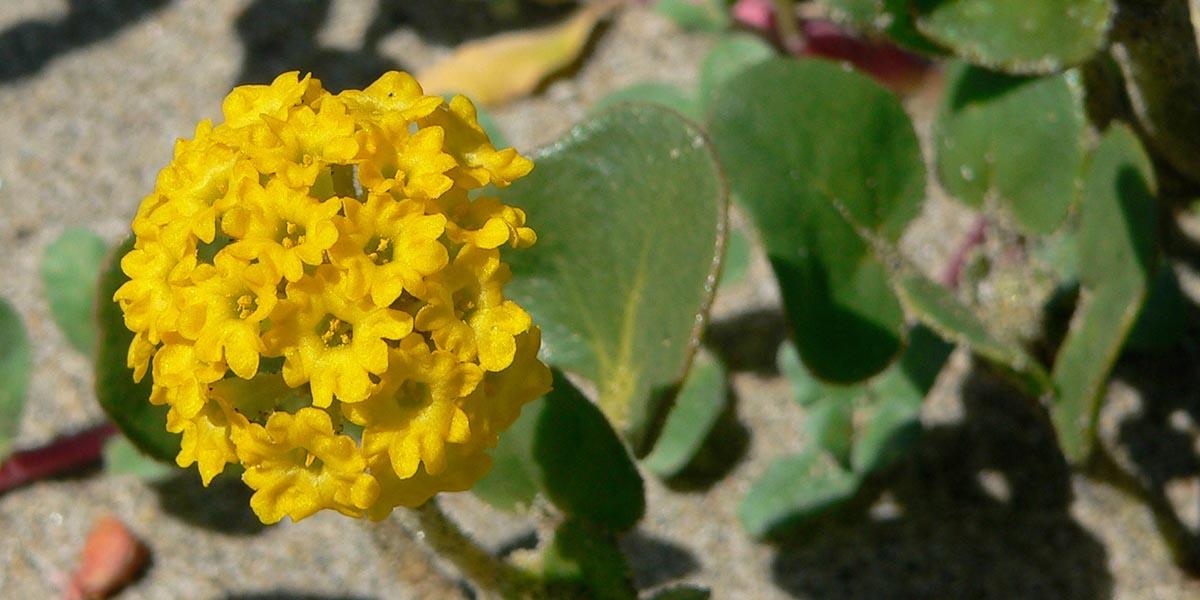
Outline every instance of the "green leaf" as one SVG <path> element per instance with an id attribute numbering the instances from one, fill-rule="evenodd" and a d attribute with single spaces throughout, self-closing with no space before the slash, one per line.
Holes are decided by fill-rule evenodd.
<path id="1" fill-rule="evenodd" d="M 8 301 L 0 297 L 0 461 L 7 457 L 11 449 L 12 440 L 16 436 L 20 423 L 22 411 L 26 398 L 32 370 L 32 353 L 28 337 L 20 316 Z"/>
<path id="2" fill-rule="evenodd" d="M 831 382 L 850 383 L 865 379 L 887 367 L 903 347 L 904 317 L 900 304 L 889 283 L 887 270 L 864 237 L 864 232 L 894 243 L 918 211 L 924 196 L 924 168 L 913 126 L 895 96 L 865 76 L 845 70 L 832 63 L 813 60 L 774 59 L 751 67 L 718 89 L 710 116 L 710 129 L 736 194 L 752 213 L 780 285 L 786 312 L 803 362 L 815 376 Z"/>
<path id="3" fill-rule="evenodd" d="M 945 342 L 929 329 L 919 326 L 910 331 L 910 344 L 901 360 L 869 385 L 869 399 L 862 420 L 864 424 L 855 434 L 852 461 L 854 471 L 861 474 L 871 473 L 888 467 L 907 454 L 921 434 L 920 408 L 953 350 L 953 346 Z"/>
<path id="4" fill-rule="evenodd" d="M 732 228 L 727 242 L 723 264 L 721 282 L 726 285 L 734 285 L 743 280 L 749 270 L 751 258 L 751 243 L 746 234 L 740 228 Z"/>
<path id="5" fill-rule="evenodd" d="M 825 395 L 810 408 L 805 424 L 808 435 L 819 448 L 829 453 L 844 467 L 850 466 L 855 433 L 854 428 L 854 412 L 855 396 L 862 391 L 861 386 L 857 385 L 848 387 L 836 386 L 825 386 Z"/>
<path id="6" fill-rule="evenodd" d="M 551 364 L 587 378 L 598 389 L 598 405 L 639 451 L 652 422 L 660 418 L 666 396 L 682 378 L 699 338 L 700 327 L 711 301 L 725 232 L 727 202 L 719 167 L 701 130 L 672 111 L 649 105 L 626 104 L 589 119 L 535 159 L 538 167 L 528 176 L 498 192 L 504 201 L 524 209 L 540 238 L 532 249 L 508 255 L 514 277 L 509 289 L 513 298 L 528 310 L 543 330 L 544 356 Z"/>
<path id="7" fill-rule="evenodd" d="M 832 20 L 866 32 L 884 34 L 898 45 L 912 52 L 935 55 L 945 55 L 945 50 L 934 44 L 917 31 L 907 6 L 908 0 L 819 0 L 829 12 Z"/>
<path id="8" fill-rule="evenodd" d="M 957 300 L 951 292 L 912 269 L 904 269 L 896 274 L 896 288 L 906 307 L 917 319 L 945 339 L 966 346 L 973 352 L 1022 376 L 1033 392 L 1039 394 L 1050 390 L 1052 385 L 1044 369 L 1017 344 L 999 338 L 967 307 Z"/>
<path id="9" fill-rule="evenodd" d="M 659 105 L 676 111 L 688 118 L 695 120 L 699 118 L 699 111 L 696 105 L 696 101 L 675 85 L 659 82 L 641 82 L 616 91 L 603 97 L 594 104 L 591 109 L 591 113 L 599 113 L 623 103 L 632 102 L 641 102 Z"/>
<path id="10" fill-rule="evenodd" d="M 811 450 L 801 454 L 779 459 L 772 463 L 765 474 L 754 483 L 738 508 L 738 515 L 743 525 L 751 535 L 761 538 L 780 534 L 793 527 L 804 524 L 815 517 L 844 504 L 856 495 L 860 481 L 858 476 L 843 469 L 817 452 Z"/>
<path id="11" fill-rule="evenodd" d="M 501 434 L 498 445 L 489 452 L 494 464 L 488 474 L 470 489 L 475 495 L 490 505 L 503 510 L 514 511 L 530 506 L 541 488 L 540 474 L 533 458 L 533 442 L 537 426 L 546 400 L 541 398 L 523 407 L 521 414 L 511 427 Z"/>
<path id="12" fill-rule="evenodd" d="M 1151 163 L 1134 134 L 1123 126 L 1113 126 L 1106 134 L 1093 155 L 1085 183 L 1085 202 L 1081 208 L 1078 243 L 1081 289 L 1080 303 L 1070 329 L 1058 353 L 1052 374 L 1059 393 L 1050 411 L 1061 445 L 1069 461 L 1076 464 L 1087 458 L 1092 446 L 1099 402 L 1110 370 L 1142 306 L 1153 268 L 1158 262 L 1155 240 L 1155 184 Z"/>
<path id="13" fill-rule="evenodd" d="M 611 530 L 618 531 L 630 528 L 643 516 L 645 509 L 643 482 L 625 448 L 601 412 L 591 403 L 559 372 L 555 371 L 554 388 L 545 398 L 545 404 L 539 416 L 532 449 L 545 493 L 563 513 L 584 519 Z"/>
<path id="14" fill-rule="evenodd" d="M 167 406 L 155 406 L 148 403 L 153 381 L 149 371 L 141 382 L 134 383 L 132 370 L 126 366 L 127 351 L 135 335 L 125 327 L 121 309 L 112 299 L 114 293 L 128 279 L 120 269 L 120 257 L 133 248 L 133 238 L 129 237 L 117 250 L 100 276 L 96 309 L 99 332 L 96 360 L 96 392 L 98 401 L 109 416 L 137 448 L 152 458 L 173 464 L 180 447 L 180 436 L 166 431 Z"/>
<path id="15" fill-rule="evenodd" d="M 723 0 L 658 0 L 655 6 L 655 11 L 672 20 L 682 29 L 692 31 L 698 31 L 717 32 L 726 29 L 730 24 L 730 17 Z"/>
<path id="16" fill-rule="evenodd" d="M 804 366 L 794 344 L 786 340 L 780 347 L 777 353 L 777 363 L 780 374 L 784 376 L 791 386 L 794 400 L 801 406 L 809 406 L 820 400 L 823 389 L 822 384 L 813 377 Z"/>
<path id="17" fill-rule="evenodd" d="M 556 529 L 553 541 L 543 556 L 544 576 L 552 591 L 570 584 L 582 585 L 589 592 L 583 596 L 600 600 L 631 600 L 637 598 L 628 564 L 618 545 L 614 534 L 577 519 L 568 519 Z M 551 594 L 555 597 L 563 597 L 563 594 Z"/>
<path id="18" fill-rule="evenodd" d="M 730 79 L 750 67 L 777 56 L 776 50 L 760 37 L 745 33 L 737 33 L 725 37 L 712 48 L 702 64 L 699 76 L 699 100 L 703 107 L 708 108 L 716 91 Z"/>
<path id="19" fill-rule="evenodd" d="M 1187 302 L 1175 272 L 1167 263 L 1158 268 L 1138 317 L 1125 343 L 1125 347 L 1133 351 L 1146 352 L 1161 351 L 1172 347 L 1182 339 L 1187 327 Z"/>
<path id="20" fill-rule="evenodd" d="M 1051 73 L 1086 61 L 1103 46 L 1113 7 L 1111 0 L 1024 0 L 1017 2 L 1010 0 L 910 0 L 909 5 L 916 18 L 916 25 L 920 32 L 935 42 L 950 48 L 958 55 L 979 66 L 1021 74 Z"/>
<path id="21" fill-rule="evenodd" d="M 966 204 L 978 208 L 986 202 L 1011 214 L 1021 228 L 1032 234 L 1049 234 L 1062 223 L 1069 207 L 1080 194 L 1086 126 L 1081 90 L 1076 71 L 1039 78 L 1016 77 L 957 63 L 949 71 L 945 97 L 936 126 L 938 175 L 947 191 Z"/>
<path id="22" fill-rule="evenodd" d="M 145 480 L 153 480 L 165 478 L 176 471 L 162 462 L 148 456 L 142 452 L 126 437 L 118 435 L 109 439 L 105 444 L 103 450 L 103 461 L 105 473 L 112 475 L 132 475 Z"/>
<path id="23" fill-rule="evenodd" d="M 702 349 L 698 353 L 677 397 L 675 406 L 670 413 L 653 450 L 643 461 L 644 467 L 661 477 L 668 478 L 677 474 L 687 466 L 701 447 L 727 405 L 726 384 L 726 372 L 724 366 L 708 352 Z"/>
<path id="24" fill-rule="evenodd" d="M 650 600 L 708 600 L 711 596 L 711 591 L 707 588 L 686 584 L 678 584 L 655 592 L 650 598 Z"/>
<path id="25" fill-rule="evenodd" d="M 74 228 L 66 231 L 45 249 L 41 267 L 41 274 L 53 318 L 72 346 L 90 357 L 94 355 L 96 348 L 96 325 L 94 311 L 97 280 L 108 250 L 106 244 L 98 235 L 84 228 Z"/>

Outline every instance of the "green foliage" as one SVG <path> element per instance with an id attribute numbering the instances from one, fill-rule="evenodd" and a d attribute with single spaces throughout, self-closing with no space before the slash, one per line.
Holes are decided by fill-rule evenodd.
<path id="1" fill-rule="evenodd" d="M 649 600 L 708 600 L 711 596 L 711 591 L 706 588 L 694 586 L 686 584 L 682 584 L 666 588 L 658 591 L 651 596 Z"/>
<path id="2" fill-rule="evenodd" d="M 717 92 L 710 115 L 711 134 L 729 174 L 732 190 L 751 211 L 777 277 L 801 359 L 818 378 L 852 384 L 885 369 L 902 348 L 904 315 L 889 282 L 887 269 L 864 234 L 894 243 L 919 210 L 924 190 L 924 169 L 916 136 L 900 102 L 889 92 L 866 77 L 827 62 L 777 59 L 755 65 L 726 83 Z"/>
<path id="3" fill-rule="evenodd" d="M 1114 126 L 1106 134 L 1092 157 L 1085 183 L 1085 202 L 1081 211 L 1078 242 L 1081 299 L 1070 329 L 1055 360 L 1053 377 L 1059 393 L 1051 412 L 1061 447 L 1071 463 L 1085 460 L 1091 450 L 1098 407 L 1109 372 L 1141 308 L 1158 258 L 1155 243 L 1155 183 L 1151 163 L 1134 134 L 1124 126 Z"/>
<path id="4" fill-rule="evenodd" d="M 730 17 L 727 9 L 724 0 L 658 0 L 655 6 L 655 10 L 673 21 L 685 30 L 714 32 L 726 29 L 730 24 Z"/>
<path id="5" fill-rule="evenodd" d="M 684 469 L 695 456 L 727 405 L 726 382 L 727 375 L 724 366 L 708 352 L 702 349 L 697 353 L 690 370 L 676 399 L 676 405 L 670 413 L 653 450 L 643 461 L 644 467 L 661 477 L 672 477 Z"/>
<path id="6" fill-rule="evenodd" d="M 546 396 L 532 448 L 534 460 L 540 470 L 541 480 L 546 495 L 565 514 L 582 518 L 611 530 L 624 530 L 633 526 L 644 514 L 645 504 L 642 480 L 620 440 L 600 411 L 560 374 L 556 373 L 553 391 Z"/>
<path id="7" fill-rule="evenodd" d="M 751 259 L 751 243 L 746 234 L 740 228 L 731 228 L 726 246 L 722 270 L 721 283 L 728 285 L 734 285 L 740 283 L 745 277 L 749 271 Z"/>
<path id="8" fill-rule="evenodd" d="M 600 600 L 631 600 L 637 597 L 627 562 L 618 545 L 613 533 L 576 519 L 568 519 L 557 528 L 552 542 L 543 556 L 544 575 L 553 596 L 558 597 L 569 595 L 572 588 L 585 590 L 580 596 Z"/>
<path id="9" fill-rule="evenodd" d="M 127 253 L 133 246 L 133 238 L 129 237 L 113 254 L 114 258 L 103 270 L 99 280 L 96 311 L 99 333 L 96 357 L 96 393 L 99 403 L 113 421 L 139 450 L 157 460 L 172 463 L 179 450 L 180 436 L 166 431 L 167 406 L 153 406 L 149 402 L 153 376 L 148 372 L 141 382 L 133 382 L 132 370 L 126 366 L 127 351 L 134 336 L 125 326 L 121 309 L 112 299 L 114 293 L 127 279 L 119 265 L 119 257 Z"/>
<path id="10" fill-rule="evenodd" d="M 1029 233 L 1048 234 L 1057 228 L 1080 192 L 1084 152 L 1085 119 L 1077 72 L 1037 78 L 1009 76 L 958 63 L 948 71 L 946 91 L 937 123 L 936 145 L 939 178 L 947 191 L 968 205 L 978 208 L 987 202 L 1011 214 L 1019 226 Z"/>
<path id="11" fill-rule="evenodd" d="M 1151 283 L 1147 296 L 1136 321 L 1124 345 L 1129 350 L 1146 352 L 1161 351 L 1172 347 L 1182 339 L 1187 326 L 1187 303 L 1175 272 L 1168 264 L 1160 265 Z"/>
<path id="12" fill-rule="evenodd" d="M 667 393 L 679 382 L 698 342 L 700 318 L 711 301 L 726 225 L 726 201 L 720 169 L 701 131 L 673 112 L 655 106 L 627 104 L 587 120 L 537 158 L 538 166 L 531 174 L 498 193 L 504 201 L 522 208 L 532 217 L 540 239 L 532 249 L 511 256 L 512 272 L 522 274 L 510 284 L 511 296 L 532 314 L 544 333 L 544 356 L 554 366 L 580 374 L 597 387 L 599 407 L 636 448 L 644 443 L 648 426 L 659 414 Z"/>
<path id="13" fill-rule="evenodd" d="M 742 33 L 727 36 L 716 44 L 705 58 L 700 69 L 698 89 L 700 102 L 706 111 L 709 107 L 718 89 L 730 79 L 750 67 L 775 57 L 776 53 L 774 48 L 757 36 Z"/>
<path id="14" fill-rule="evenodd" d="M 908 0 L 909 8 L 916 16 L 916 25 L 919 31 L 933 41 L 949 48 L 960 57 L 977 65 L 1018 74 L 1050 73 L 1086 61 L 1102 47 L 1113 8 L 1112 0 L 1023 0 L 1019 2 L 1008 0 Z"/>
<path id="15" fill-rule="evenodd" d="M 525 406 L 516 422 L 500 436 L 499 444 L 489 453 L 494 462 L 490 472 L 471 489 L 474 494 L 492 506 L 503 510 L 514 511 L 530 506 L 541 489 L 540 473 L 534 460 L 532 447 L 546 399 L 543 397 Z"/>
<path id="16" fill-rule="evenodd" d="M 106 442 L 103 448 L 103 462 L 105 472 L 109 474 L 122 475 L 132 475 L 145 480 L 154 480 L 164 478 L 177 471 L 166 464 L 148 456 L 138 449 L 128 438 L 119 435 L 111 438 Z"/>
<path id="17" fill-rule="evenodd" d="M 977 354 L 1002 366 L 1021 376 L 1029 389 L 1036 394 L 1051 390 L 1049 378 L 1042 367 L 1016 343 L 1001 339 L 993 333 L 977 315 L 956 299 L 951 292 L 910 268 L 896 275 L 896 287 L 907 309 L 914 317 L 946 339 L 965 345 Z"/>
<path id="18" fill-rule="evenodd" d="M 565 513 L 613 530 L 626 530 L 640 519 L 645 510 L 642 480 L 619 438 L 603 415 L 560 372 L 555 371 L 554 389 L 544 397 L 525 407 L 518 422 L 501 436 L 501 443 L 492 455 L 495 460 L 493 471 L 473 488 L 476 495 L 493 506 L 509 510 L 530 504 L 538 492 L 542 492 Z"/>
<path id="19" fill-rule="evenodd" d="M 765 474 L 754 483 L 738 509 L 739 520 L 751 535 L 761 538 L 784 532 L 844 503 L 855 495 L 860 483 L 859 476 L 844 469 L 816 449 L 810 449 L 803 453 L 778 459 L 772 463 Z"/>
<path id="20" fill-rule="evenodd" d="M 0 462 L 7 456 L 11 449 L 12 440 L 16 436 L 31 377 L 32 361 L 32 353 L 27 334 L 19 314 L 5 299 L 0 298 Z"/>
<path id="21" fill-rule="evenodd" d="M 695 120 L 699 118 L 699 112 L 695 100 L 678 87 L 671 84 L 659 82 L 641 82 L 616 91 L 602 98 L 593 104 L 591 112 L 600 113 L 622 103 L 629 102 L 642 102 L 659 105 L 672 109 L 689 118 Z"/>
<path id="22" fill-rule="evenodd" d="M 73 347 L 92 358 L 95 352 L 97 332 L 94 312 L 95 308 L 96 284 L 104 258 L 108 251 L 107 246 L 99 236 L 85 228 L 74 228 L 66 231 L 46 248 L 41 267 L 41 274 L 52 314 L 56 323 Z"/>
<path id="23" fill-rule="evenodd" d="M 806 431 L 809 443 L 800 454 L 777 460 L 753 486 L 739 509 L 739 516 L 749 532 L 758 537 L 773 536 L 810 521 L 853 500 L 865 478 L 892 465 L 905 455 L 918 439 L 921 428 L 919 418 L 921 403 L 932 387 L 953 348 L 926 328 L 916 327 L 909 334 L 910 344 L 901 359 L 871 381 L 851 386 L 821 384 L 801 369 L 786 369 L 785 373 L 793 387 L 809 399 Z"/>

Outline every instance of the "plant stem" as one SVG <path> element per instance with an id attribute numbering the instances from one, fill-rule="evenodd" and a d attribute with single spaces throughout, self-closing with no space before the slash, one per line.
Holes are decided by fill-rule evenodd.
<path id="1" fill-rule="evenodd" d="M 972 251 L 979 246 L 986 240 L 987 220 L 984 215 L 979 215 L 967 235 L 951 257 L 941 275 L 941 284 L 951 290 L 956 290 L 960 284 L 963 271 Z"/>
<path id="2" fill-rule="evenodd" d="M 77 433 L 56 439 L 40 447 L 14 453 L 0 465 L 0 493 L 25 485 L 37 480 L 79 470 L 97 464 L 101 459 L 104 442 L 118 432 L 116 426 L 108 422 L 88 428 Z"/>
<path id="3" fill-rule="evenodd" d="M 476 588 L 481 598 L 540 598 L 546 596 L 540 580 L 532 574 L 512 566 L 480 546 L 464 532 L 442 511 L 434 497 L 404 517 L 406 528 L 413 532 L 415 537 L 422 540 L 439 556 L 451 562 Z"/>

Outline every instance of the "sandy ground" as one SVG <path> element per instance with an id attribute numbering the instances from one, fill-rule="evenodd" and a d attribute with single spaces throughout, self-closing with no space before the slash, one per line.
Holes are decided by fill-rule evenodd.
<path id="1" fill-rule="evenodd" d="M 709 344 L 732 365 L 736 411 L 714 442 L 705 468 L 669 486 L 647 475 L 649 514 L 622 542 L 643 591 L 680 580 L 711 586 L 716 598 L 1042 598 L 1099 599 L 1200 598 L 1200 586 L 1174 566 L 1151 510 L 1125 490 L 1069 472 L 1054 450 L 1052 435 L 1024 400 L 958 353 L 936 387 L 927 412 L 928 432 L 919 451 L 881 483 L 890 508 L 835 521 L 780 545 L 757 544 L 736 522 L 736 505 L 772 459 L 801 448 L 804 417 L 772 366 L 783 320 L 764 257 L 756 256 L 747 280 L 720 292 Z M 334 84 L 360 84 L 385 67 L 421 68 L 447 51 L 409 29 L 386 27 L 377 37 L 375 2 L 344 0 L 265 9 L 242 0 L 116 0 L 77 2 L 8 0 L 0 4 L 0 268 L 0 295 L 15 304 L 36 344 L 35 373 L 17 444 L 34 445 L 101 420 L 86 359 L 71 350 L 50 320 L 37 270 L 43 248 L 67 227 L 86 226 L 115 242 L 169 154 L 173 141 L 200 120 L 218 116 L 220 98 L 234 83 L 306 65 Z M 107 512 L 123 518 L 152 547 L 153 565 L 121 598 L 437 598 L 462 596 L 464 590 L 391 525 L 378 528 L 330 515 L 264 529 L 246 508 L 247 495 L 237 481 L 203 490 L 192 473 L 157 483 L 93 473 L 75 478 L 42 482 L 0 497 L 0 599 L 54 598 L 94 517 Z M 493 112 L 513 143 L 526 151 L 556 138 L 608 92 L 647 78 L 690 86 L 711 37 L 678 33 L 670 23 L 643 9 L 630 9 L 605 29 L 576 76 L 552 83 L 536 96 Z M 972 220 L 968 212 L 934 196 L 905 242 L 905 250 L 926 269 L 935 270 Z M 482 542 L 497 550 L 515 547 L 533 530 L 529 518 L 495 513 L 464 493 L 443 497 L 453 514 Z M 1164 491 L 1166 506 L 1185 516 L 1195 500 L 1195 471 L 1146 471 L 1144 454 L 1132 453 L 1126 470 Z M 273 43 L 286 30 L 293 41 Z"/>

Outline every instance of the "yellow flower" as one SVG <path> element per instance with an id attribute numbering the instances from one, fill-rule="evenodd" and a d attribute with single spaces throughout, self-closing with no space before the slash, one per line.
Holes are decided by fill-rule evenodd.
<path id="1" fill-rule="evenodd" d="M 246 181 L 242 191 L 244 202 L 226 212 L 222 221 L 222 231 L 236 240 L 228 248 L 228 252 L 245 259 L 256 258 L 271 266 L 281 276 L 292 282 L 302 278 L 304 265 L 320 265 L 324 259 L 324 253 L 337 241 L 338 233 L 332 219 L 341 210 L 341 200 L 336 198 L 321 202 L 303 192 L 286 186 L 278 180 L 272 180 L 265 188 L 253 181 Z"/>
<path id="2" fill-rule="evenodd" d="M 425 215 L 423 204 L 410 200 L 397 201 L 387 194 L 370 193 L 365 204 L 354 201 L 344 202 L 345 216 L 338 219 L 339 241 L 330 251 L 332 262 L 346 269 L 350 291 L 355 297 L 368 294 L 377 306 L 390 306 L 405 290 L 418 297 L 427 294 L 424 278 L 443 269 L 448 261 L 447 249 L 439 240 L 445 230 L 446 218 L 442 214 Z"/>
<path id="3" fill-rule="evenodd" d="M 503 294 L 511 274 L 500 253 L 526 248 L 537 239 L 521 210 L 477 193 L 485 185 L 503 186 L 528 172 L 533 164 L 512 149 L 496 149 L 479 126 L 470 101 L 425 95 L 412 76 L 392 71 L 364 90 L 329 94 L 316 79 L 293 72 L 282 74 L 269 85 L 236 87 L 223 102 L 224 123 L 200 122 L 191 140 L 181 140 L 133 219 L 134 247 L 120 261 L 128 280 L 114 295 L 134 336 L 126 357 L 134 379 L 152 375 L 151 404 L 168 406 L 167 430 L 183 435 L 176 463 L 196 467 L 205 486 L 231 462 L 244 466 L 244 482 L 255 490 L 250 505 L 262 521 L 300 520 L 322 509 L 381 520 L 397 506 L 417 506 L 438 492 L 467 490 L 492 464 L 487 452 L 526 404 L 549 390 L 549 370 L 536 358 L 541 338 L 529 315 Z"/>
<path id="4" fill-rule="evenodd" d="M 347 436 L 334 434 L 330 414 L 315 408 L 302 408 L 294 415 L 284 412 L 272 413 L 265 426 L 252 423 L 234 429 L 233 436 L 239 459 L 246 468 L 243 479 L 255 492 L 251 499 L 251 507 L 265 523 L 274 523 L 287 516 L 297 521 L 327 507 L 350 516 L 361 516 L 379 495 L 379 484 L 366 470 L 366 463 L 354 440 Z"/>
<path id="5" fill-rule="evenodd" d="M 338 281 L 340 274 L 333 265 L 321 265 L 313 276 L 288 285 L 287 296 L 272 315 L 273 328 L 263 336 L 270 352 L 284 357 L 283 376 L 288 385 L 295 387 L 307 383 L 311 384 L 313 405 L 323 408 L 330 407 L 334 394 L 341 402 L 358 402 L 366 399 L 372 387 L 369 374 L 381 375 L 388 369 L 388 340 L 400 340 L 412 331 L 412 318 L 402 311 L 378 307 L 366 300 L 353 298 Z"/>
<path id="6" fill-rule="evenodd" d="M 193 271 L 192 278 L 196 285 L 184 289 L 183 296 L 187 305 L 180 318 L 179 331 L 185 338 L 194 339 L 197 356 L 202 360 L 214 363 L 224 361 L 239 378 L 250 379 L 257 373 L 260 355 L 265 349 L 260 337 L 262 323 L 271 313 L 277 303 L 276 284 L 277 278 L 262 264 L 250 264 L 223 253 L 215 257 L 215 265 L 201 264 Z"/>
<path id="7" fill-rule="evenodd" d="M 498 252 L 465 246 L 456 258 L 452 268 L 444 271 L 432 286 L 434 291 L 429 301 L 417 314 L 415 325 L 418 330 L 429 333 L 438 348 L 455 353 L 462 360 L 477 360 L 486 371 L 501 371 L 511 363 L 515 352 L 515 336 L 529 329 L 532 323 L 530 316 L 515 303 L 503 297 L 502 287 L 512 277 L 508 267 L 500 261 Z"/>
<path id="8" fill-rule="evenodd" d="M 467 414 L 458 406 L 458 400 L 473 392 L 484 372 L 474 363 L 460 363 L 450 352 L 431 351 L 421 336 L 409 336 L 403 340 L 398 348 L 391 351 L 389 365 L 377 393 L 364 402 L 343 405 L 343 411 L 351 421 L 363 427 L 364 448 L 368 455 L 387 454 L 396 473 L 402 478 L 412 477 L 420 464 L 431 475 L 439 475 L 446 467 L 445 447 L 449 443 L 467 443 L 472 438 Z"/>

